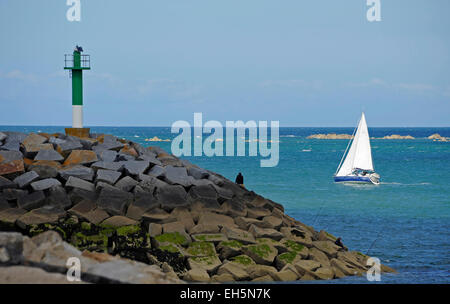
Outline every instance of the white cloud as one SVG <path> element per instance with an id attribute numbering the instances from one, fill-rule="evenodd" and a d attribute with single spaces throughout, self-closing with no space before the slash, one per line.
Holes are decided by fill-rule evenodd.
<path id="1" fill-rule="evenodd" d="M 289 79 L 285 80 L 267 80 L 261 83 L 260 82 L 260 86 L 265 87 L 279 87 L 296 88 L 319 89 L 323 88 L 322 87 L 322 83 L 319 81 L 308 81 L 301 79 Z"/>

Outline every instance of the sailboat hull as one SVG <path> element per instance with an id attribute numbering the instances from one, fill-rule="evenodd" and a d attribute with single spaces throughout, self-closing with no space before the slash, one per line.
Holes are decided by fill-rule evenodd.
<path id="1" fill-rule="evenodd" d="M 358 183 L 363 183 L 376 184 L 367 176 L 334 176 L 334 181 L 337 182 Z"/>

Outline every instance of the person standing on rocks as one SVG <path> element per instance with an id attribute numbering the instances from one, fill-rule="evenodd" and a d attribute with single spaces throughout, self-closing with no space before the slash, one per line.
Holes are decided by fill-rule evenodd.
<path id="1" fill-rule="evenodd" d="M 241 186 L 242 187 L 244 187 L 244 178 L 241 172 L 240 171 L 236 177 L 235 183 Z"/>

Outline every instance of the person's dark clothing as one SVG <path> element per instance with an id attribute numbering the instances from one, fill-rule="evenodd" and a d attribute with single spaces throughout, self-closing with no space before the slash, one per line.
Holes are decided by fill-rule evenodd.
<path id="1" fill-rule="evenodd" d="M 347 247 L 346 248 L 342 242 L 341 238 L 339 237 L 335 242 L 335 244 L 345 250 L 348 250 Z"/>
<path id="2" fill-rule="evenodd" d="M 241 185 L 245 184 L 244 183 L 244 179 L 242 174 L 240 173 L 239 173 L 236 178 L 235 183 Z"/>

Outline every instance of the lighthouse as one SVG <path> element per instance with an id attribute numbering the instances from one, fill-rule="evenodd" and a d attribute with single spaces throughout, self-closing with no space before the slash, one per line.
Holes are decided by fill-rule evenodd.
<path id="1" fill-rule="evenodd" d="M 83 70 L 90 70 L 90 55 L 81 54 L 83 51 L 82 47 L 77 45 L 74 50 L 72 55 L 68 54 L 65 55 L 65 64 L 64 69 L 69 70 L 72 80 L 72 128 L 66 128 L 66 134 L 68 135 L 80 137 L 89 137 L 89 128 L 84 128 L 83 125 Z"/>

